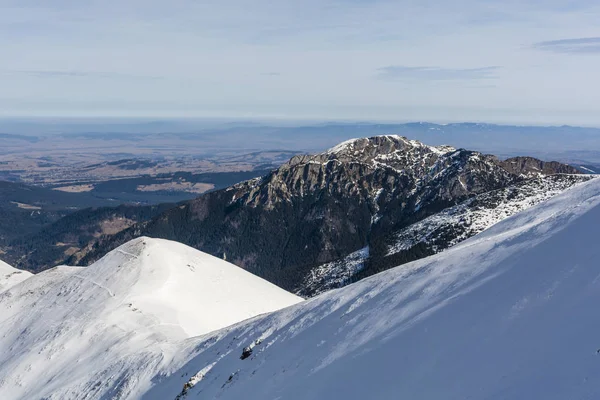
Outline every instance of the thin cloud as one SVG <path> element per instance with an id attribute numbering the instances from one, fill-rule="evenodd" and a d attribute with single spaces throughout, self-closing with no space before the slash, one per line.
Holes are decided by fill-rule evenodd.
<path id="1" fill-rule="evenodd" d="M 282 76 L 281 75 L 281 73 L 277 72 L 265 72 L 260 74 L 263 76 L 276 77 Z"/>
<path id="2" fill-rule="evenodd" d="M 162 77 L 156 76 L 142 75 L 108 72 L 86 71 L 51 70 L 5 70 L 0 72 L 7 74 L 27 75 L 28 76 L 42 78 L 90 78 L 113 79 L 148 79 L 153 80 L 162 79 Z"/>
<path id="3" fill-rule="evenodd" d="M 585 38 L 580 38 L 566 39 L 547 41 L 540 42 L 533 44 L 533 48 L 545 51 L 549 51 L 558 53 L 577 54 L 583 54 L 600 53 L 600 37 L 589 37 Z"/>
<path id="4" fill-rule="evenodd" d="M 461 68 L 421 67 L 395 66 L 386 66 L 378 69 L 377 78 L 384 80 L 400 80 L 423 81 L 454 81 L 477 80 L 497 79 L 497 71 L 501 68 L 497 66 L 490 66 L 478 68 Z"/>

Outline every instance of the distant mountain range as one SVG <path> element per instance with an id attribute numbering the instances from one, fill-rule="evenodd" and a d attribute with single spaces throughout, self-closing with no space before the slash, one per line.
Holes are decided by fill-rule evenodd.
<path id="1" fill-rule="evenodd" d="M 154 154 L 188 154 L 208 156 L 225 152 L 244 152 L 283 149 L 295 151 L 316 152 L 350 138 L 365 137 L 394 133 L 419 140 L 432 145 L 450 145 L 508 157 L 526 155 L 572 163 L 600 165 L 600 145 L 600 128 L 565 126 L 531 126 L 501 125 L 482 123 L 458 123 L 440 124 L 425 122 L 398 123 L 348 122 L 313 123 L 296 123 L 237 121 L 229 124 L 225 121 L 173 120 L 156 121 L 148 120 L 85 120 L 18 120 L 2 119 L 0 123 L 0 131 L 7 134 L 2 138 L 4 146 L 0 153 L 16 151 L 20 148 L 42 152 L 49 150 L 48 142 L 59 143 L 63 146 L 72 146 L 80 150 L 88 148 L 96 152 L 123 153 L 122 157 L 130 156 L 143 149 L 149 150 Z"/>
<path id="2" fill-rule="evenodd" d="M 88 244 L 82 243 L 71 255 L 65 255 L 62 262 L 84 265 L 93 262 L 122 243 L 143 235 L 175 240 L 225 259 L 286 289 L 307 296 L 345 284 L 391 267 L 426 256 L 474 235 L 492 224 L 591 177 L 570 166 L 554 162 L 543 162 L 530 157 L 520 157 L 502 160 L 494 156 L 448 146 L 431 146 L 399 136 L 387 135 L 346 141 L 323 153 L 297 156 L 267 175 L 201 196 L 113 234 L 96 235 Z M 417 223 L 426 223 L 434 233 L 423 238 L 411 231 Z M 16 262 L 17 266 L 34 264 L 34 255 L 45 250 L 39 248 Z M 54 265 L 41 262 L 33 269 L 40 270 Z M 439 215 L 435 223 L 427 222 Z"/>

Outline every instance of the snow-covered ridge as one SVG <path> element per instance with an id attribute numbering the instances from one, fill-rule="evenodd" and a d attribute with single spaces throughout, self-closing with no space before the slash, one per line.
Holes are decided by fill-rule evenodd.
<path id="1" fill-rule="evenodd" d="M 179 341 L 216 330 L 252 317 L 298 303 L 301 299 L 231 264 L 176 242 L 142 237 L 123 245 L 89 267 L 58 267 L 38 274 L 0 293 L 0 392 L 3 399 L 39 398 L 66 399 L 127 398 L 142 389 L 138 382 L 169 361 L 168 355 Z"/>
<path id="2" fill-rule="evenodd" d="M 29 272 L 17 269 L 4 262 L 0 260 L 0 292 L 9 288 L 15 285 L 32 276 L 33 275 Z"/>

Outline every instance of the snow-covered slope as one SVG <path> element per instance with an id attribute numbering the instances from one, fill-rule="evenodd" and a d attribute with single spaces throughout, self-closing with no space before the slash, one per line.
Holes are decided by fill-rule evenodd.
<path id="1" fill-rule="evenodd" d="M 9 288 L 32 276 L 30 272 L 20 270 L 13 267 L 0 260 L 0 292 Z"/>
<path id="2" fill-rule="evenodd" d="M 440 254 L 390 270 L 339 290 L 332 291 L 295 306 L 189 342 L 180 352 L 168 374 L 146 394 L 145 399 L 367 399 L 600 399 L 600 355 L 600 317 L 596 306 L 600 300 L 600 248 L 597 243 L 600 232 L 600 180 L 595 179 L 505 220 L 486 231 Z M 244 346 L 253 346 L 252 355 L 242 361 L 240 357 Z"/>
<path id="3" fill-rule="evenodd" d="M 119 398 L 140 394 L 159 368 L 169 362 L 169 355 L 177 342 L 218 329 L 257 315 L 295 304 L 301 299 L 233 265 L 178 243 L 142 237 L 120 247 L 88 268 L 60 267 L 42 272 L 0 293 L 0 391 L 2 399 L 74 399 Z"/>
<path id="4" fill-rule="evenodd" d="M 600 300 L 600 248 L 597 244 L 600 225 L 600 180 L 594 179 L 514 216 L 440 254 L 402 266 L 287 308 L 191 339 L 180 325 L 159 325 L 170 313 L 148 314 L 152 296 L 156 273 L 143 274 L 145 293 L 120 289 L 136 279 L 120 272 L 135 260 L 124 257 L 125 263 L 113 270 L 114 280 L 73 268 L 57 268 L 33 277 L 0 294 L 0 391 L 5 399 L 252 399 L 489 399 L 600 399 L 599 361 L 600 317 L 595 307 Z M 139 295 L 141 308 L 128 306 Z M 171 295 L 178 296 L 184 290 L 175 285 Z M 124 291 L 135 295 L 120 297 Z"/>

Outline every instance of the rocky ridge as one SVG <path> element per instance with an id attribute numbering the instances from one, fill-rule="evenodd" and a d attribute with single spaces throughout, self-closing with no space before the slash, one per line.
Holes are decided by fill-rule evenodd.
<path id="1" fill-rule="evenodd" d="M 349 140 L 319 154 L 295 156 L 288 162 L 265 176 L 238 184 L 226 189 L 210 193 L 172 209 L 147 222 L 140 223 L 118 234 L 97 242 L 95 249 L 82 259 L 83 264 L 91 262 L 118 245 L 137 236 L 144 235 L 176 240 L 234 263 L 290 291 L 298 291 L 302 282 L 311 275 L 314 268 L 341 259 L 358 250 L 370 246 L 372 258 L 377 255 L 380 247 L 374 245 L 389 235 L 475 196 L 523 182 L 533 178 L 562 172 L 577 173 L 576 169 L 563 164 L 503 161 L 494 156 L 448 146 L 431 146 L 396 135 L 387 135 Z"/>

